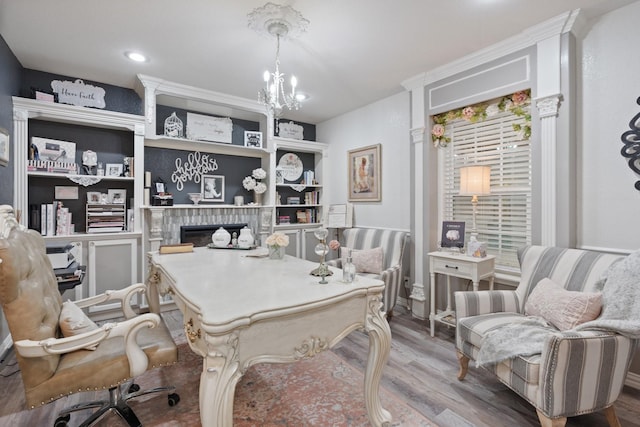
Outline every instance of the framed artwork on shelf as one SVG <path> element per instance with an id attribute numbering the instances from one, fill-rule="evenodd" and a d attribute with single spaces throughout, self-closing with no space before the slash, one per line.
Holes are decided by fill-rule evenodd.
<path id="1" fill-rule="evenodd" d="M 106 176 L 121 176 L 123 172 L 123 164 L 119 164 L 107 163 L 106 166 Z"/>
<path id="2" fill-rule="evenodd" d="M 224 202 L 224 197 L 225 177 L 221 175 L 202 175 L 201 188 L 201 192 L 203 196 L 202 201 L 205 202 Z"/>
<path id="3" fill-rule="evenodd" d="M 348 170 L 349 174 L 348 185 L 348 200 L 356 202 L 363 201 L 381 201 L 381 144 L 377 144 L 348 151 Z"/>
<path id="4" fill-rule="evenodd" d="M 86 193 L 87 195 L 87 202 L 90 203 L 94 204 L 102 202 L 101 201 L 101 194 L 100 192 L 90 191 Z"/>
<path id="5" fill-rule="evenodd" d="M 446 248 L 464 248 L 465 230 L 465 222 L 449 221 L 443 221 L 442 228 L 441 247 Z"/>
<path id="6" fill-rule="evenodd" d="M 0 128 L 0 165 L 7 166 L 9 162 L 9 134 L 7 130 L 3 128 Z"/>
<path id="7" fill-rule="evenodd" d="M 122 203 L 122 204 L 126 203 L 126 189 L 108 189 L 108 197 L 109 203 L 115 204 L 116 203 Z"/>
<path id="8" fill-rule="evenodd" d="M 244 146 L 247 147 L 258 148 L 262 148 L 262 132 L 256 131 L 244 131 Z"/>

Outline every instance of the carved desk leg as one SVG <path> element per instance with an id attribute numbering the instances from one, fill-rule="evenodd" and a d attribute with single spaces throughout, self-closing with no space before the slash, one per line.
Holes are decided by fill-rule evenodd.
<path id="1" fill-rule="evenodd" d="M 203 427 L 231 427 L 233 423 L 233 409 L 235 386 L 243 374 L 239 369 L 237 347 L 238 341 L 235 335 L 223 337 L 210 337 L 206 338 L 209 350 L 203 361 L 203 370 L 201 374 L 199 394 L 201 421 Z"/>
<path id="2" fill-rule="evenodd" d="M 369 351 L 367 365 L 365 375 L 365 400 L 369 418 L 372 425 L 377 427 L 382 426 L 390 426 L 392 418 L 390 413 L 382 407 L 379 397 L 379 387 L 382 374 L 382 370 L 387 361 L 390 351 L 391 334 L 389 326 L 381 311 L 382 305 L 380 297 L 374 297 L 368 302 L 369 308 L 369 312 L 365 326 L 369 336 Z"/>

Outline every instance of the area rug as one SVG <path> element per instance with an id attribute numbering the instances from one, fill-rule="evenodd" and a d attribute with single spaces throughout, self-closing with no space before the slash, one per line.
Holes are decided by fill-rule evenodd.
<path id="1" fill-rule="evenodd" d="M 302 427 L 307 426 L 336 427 L 369 426 L 363 393 L 364 381 L 362 372 L 346 363 L 331 351 L 326 351 L 313 358 L 286 364 L 258 364 L 249 368 L 236 387 L 234 406 L 234 427 Z M 179 404 L 171 408 L 167 404 L 166 395 L 151 395 L 129 403 L 144 426 L 184 427 L 201 426 L 198 405 L 198 389 L 202 359 L 191 351 L 186 344 L 179 344 L 179 364 L 146 372 L 136 380 L 142 389 L 168 384 L 174 384 L 181 398 Z M 381 386 L 380 395 L 382 404 L 393 416 L 392 426 L 406 426 L 410 427 L 437 426 Z M 19 421 L 21 425 L 52 426 L 57 410 L 76 402 L 63 398 L 54 403 L 34 410 L 11 414 L 0 413 L 0 425 L 10 425 L 3 422 Z M 100 426 L 118 427 L 126 425 L 114 414 L 109 414 L 101 421 Z M 79 414 L 71 418 L 70 426 L 76 426 L 83 417 Z M 20 382 L 20 389 L 13 389 L 12 393 L 23 393 Z M 87 400 L 93 398 L 86 393 L 80 397 Z"/>

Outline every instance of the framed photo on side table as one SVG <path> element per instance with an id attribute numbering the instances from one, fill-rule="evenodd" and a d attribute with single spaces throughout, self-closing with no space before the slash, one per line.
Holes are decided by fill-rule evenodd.
<path id="1" fill-rule="evenodd" d="M 357 202 L 360 201 L 381 201 L 381 144 L 377 144 L 348 151 L 348 171 L 349 175 L 348 186 L 348 200 Z"/>
<path id="2" fill-rule="evenodd" d="M 443 221 L 442 228 L 441 247 L 444 248 L 460 248 L 460 249 L 464 247 L 465 234 L 465 222 L 447 221 Z"/>
<path id="3" fill-rule="evenodd" d="M 225 177 L 222 175 L 202 175 L 201 192 L 203 195 L 202 202 L 224 202 L 224 195 Z"/>

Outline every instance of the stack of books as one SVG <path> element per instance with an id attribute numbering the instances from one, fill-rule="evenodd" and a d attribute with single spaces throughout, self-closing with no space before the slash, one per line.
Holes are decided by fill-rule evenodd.
<path id="1" fill-rule="evenodd" d="M 37 205 L 30 205 L 29 228 L 39 231 L 44 236 L 55 236 L 70 235 L 74 233 L 75 229 L 72 219 L 72 215 L 68 208 L 64 206 L 62 202 L 58 201 L 51 202 L 53 203 Z"/>

